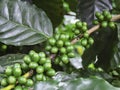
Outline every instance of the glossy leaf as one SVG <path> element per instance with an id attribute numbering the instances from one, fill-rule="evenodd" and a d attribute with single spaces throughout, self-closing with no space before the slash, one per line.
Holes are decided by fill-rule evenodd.
<path id="1" fill-rule="evenodd" d="M 74 58 L 70 58 L 70 62 L 72 66 L 73 66 L 77 69 L 83 68 L 82 62 L 82 58 L 80 57 L 76 57 Z"/>
<path id="2" fill-rule="evenodd" d="M 115 48 L 114 49 L 115 52 L 113 57 L 111 61 L 111 64 L 112 68 L 116 68 L 116 67 L 120 66 L 120 23 L 117 23 L 117 30 L 118 36 L 117 34 L 118 39 L 118 43 L 117 43 Z"/>
<path id="3" fill-rule="evenodd" d="M 62 86 L 64 87 L 60 90 L 120 90 L 120 88 L 113 87 L 112 85 L 111 85 L 106 81 L 105 80 L 98 77 L 92 77 L 90 78 L 81 78 L 73 80 L 72 80 L 65 86 L 67 87 Z"/>
<path id="4" fill-rule="evenodd" d="M 61 75 L 57 75 L 53 78 L 55 78 L 55 80 L 51 80 L 47 82 L 41 82 L 37 83 L 34 90 L 44 90 L 42 89 L 47 90 L 120 90 L 120 88 L 117 88 L 111 85 L 106 81 L 103 79 L 98 77 L 82 78 L 70 78 L 65 80 L 65 77 L 71 77 L 73 76 L 68 74 L 58 73 Z"/>
<path id="5" fill-rule="evenodd" d="M 29 3 L 18 0 L 11 0 L 13 1 L 7 0 L 1 0 L 0 3 L 0 41 L 8 45 L 15 45 L 19 46 L 24 45 L 32 45 L 40 43 L 44 41 L 51 36 L 52 36 L 53 32 L 52 29 L 52 25 L 49 19 L 43 10 L 39 9 L 35 6 L 30 4 Z"/>

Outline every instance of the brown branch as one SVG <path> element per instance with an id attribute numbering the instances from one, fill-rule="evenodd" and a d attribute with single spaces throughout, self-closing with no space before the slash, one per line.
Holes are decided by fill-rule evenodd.
<path id="1" fill-rule="evenodd" d="M 100 27 L 99 23 L 98 25 L 96 25 L 91 28 L 87 31 L 89 35 L 94 32 L 98 30 Z M 116 21 L 120 19 L 120 15 L 116 15 L 112 17 L 111 21 Z M 80 37 L 79 36 L 75 38 L 70 42 L 73 44 L 74 44 L 79 41 Z"/>

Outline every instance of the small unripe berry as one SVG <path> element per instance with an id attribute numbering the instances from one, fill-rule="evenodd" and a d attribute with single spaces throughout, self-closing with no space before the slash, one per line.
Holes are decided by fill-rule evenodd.
<path id="1" fill-rule="evenodd" d="M 31 62 L 29 65 L 29 68 L 32 69 L 36 69 L 38 65 L 39 64 L 35 62 Z"/>
<path id="2" fill-rule="evenodd" d="M 43 66 L 39 66 L 36 68 L 36 72 L 39 74 L 43 73 L 44 71 L 44 70 Z"/>
<path id="3" fill-rule="evenodd" d="M 5 74 L 8 76 L 12 75 L 12 70 L 13 72 L 12 67 L 7 67 L 5 71 Z"/>
<path id="4" fill-rule="evenodd" d="M 49 42 L 50 45 L 54 46 L 56 42 L 57 41 L 53 38 L 50 38 L 48 42 Z"/>
<path id="5" fill-rule="evenodd" d="M 1 80 L 1 86 L 7 86 L 8 84 L 7 79 L 5 78 Z"/>
<path id="6" fill-rule="evenodd" d="M 26 83 L 26 86 L 31 87 L 32 87 L 34 83 L 32 79 L 28 79 Z"/>
<path id="7" fill-rule="evenodd" d="M 58 48 L 56 47 L 52 47 L 51 52 L 51 53 L 55 53 L 54 54 L 58 52 Z"/>
<path id="8" fill-rule="evenodd" d="M 107 21 L 103 21 L 101 24 L 101 27 L 106 28 L 108 26 L 108 22 Z"/>
<path id="9" fill-rule="evenodd" d="M 15 84 L 16 82 L 16 78 L 13 76 L 9 76 L 7 80 L 9 84 Z"/>
<path id="10" fill-rule="evenodd" d="M 31 61 L 31 59 L 29 55 L 25 55 L 23 59 L 26 64 L 29 64 Z"/>
<path id="11" fill-rule="evenodd" d="M 54 69 L 50 69 L 50 70 L 46 72 L 47 75 L 52 77 L 52 76 L 56 75 L 54 74 L 56 73 Z"/>
<path id="12" fill-rule="evenodd" d="M 38 81 L 42 81 L 43 79 L 43 74 L 37 74 L 36 77 L 37 82 Z"/>
<path id="13" fill-rule="evenodd" d="M 21 84 L 25 84 L 27 81 L 28 80 L 24 77 L 22 76 L 18 78 L 18 83 Z"/>

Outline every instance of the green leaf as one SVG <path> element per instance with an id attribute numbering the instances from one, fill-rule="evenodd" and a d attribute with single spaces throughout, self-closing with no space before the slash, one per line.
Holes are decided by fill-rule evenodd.
<path id="1" fill-rule="evenodd" d="M 64 12 L 63 5 L 63 0 L 33 0 L 33 3 L 37 6 L 45 11 L 49 18 L 50 18 L 54 28 L 58 26 L 60 23 L 61 25 L 62 20 L 63 22 L 63 17 L 64 13 L 62 12 Z"/>
<path id="2" fill-rule="evenodd" d="M 113 57 L 111 61 L 111 64 L 112 68 L 118 68 L 116 67 L 120 66 L 120 23 L 116 23 L 117 29 L 117 31 L 118 43 L 117 42 L 115 49 L 114 47 L 114 52 L 115 52 Z"/>
<path id="3" fill-rule="evenodd" d="M 73 66 L 77 69 L 83 68 L 82 62 L 82 58 L 80 57 L 76 57 L 74 58 L 70 58 L 70 62 L 72 66 Z"/>
<path id="4" fill-rule="evenodd" d="M 9 54 L 7 55 L 1 56 L 0 59 L 0 72 L 1 74 L 4 70 L 6 66 L 12 65 L 16 63 L 22 63 L 23 62 L 23 58 L 25 54 Z"/>
<path id="5" fill-rule="evenodd" d="M 58 89 L 57 84 L 57 82 L 52 80 L 50 81 L 37 83 L 35 86 L 34 90 L 57 90 Z"/>
<path id="6" fill-rule="evenodd" d="M 69 81 L 65 87 L 64 85 L 61 87 L 64 87 L 60 90 L 120 90 L 120 88 L 113 87 L 112 85 L 111 85 L 106 81 L 105 80 L 98 77 L 93 77 L 89 78 L 81 78 Z"/>
<path id="7" fill-rule="evenodd" d="M 93 34 L 94 41 L 95 41 L 93 45 L 94 46 L 92 46 L 87 50 L 85 51 L 83 57 L 82 55 L 83 60 L 83 64 L 85 67 L 91 63 L 93 63 L 96 65 L 94 66 L 100 67 L 104 70 L 108 71 L 109 70 L 111 69 L 111 61 L 113 57 L 115 51 L 114 50 L 115 47 L 117 43 L 117 30 L 113 30 L 106 28 L 108 29 L 100 29 L 98 33 L 97 31 L 96 34 Z"/>
<path id="8" fill-rule="evenodd" d="M 52 25 L 49 19 L 43 10 L 39 9 L 35 6 L 30 4 L 29 3 L 18 0 L 11 0 L 13 1 L 7 0 L 1 0 L 0 3 L 0 41 L 8 45 L 14 45 L 18 46 L 25 45 L 32 45 L 40 43 L 46 40 L 51 36 L 52 36 L 53 32 Z"/>
<path id="9" fill-rule="evenodd" d="M 95 76 L 88 78 L 74 78 L 77 76 L 73 75 L 67 74 L 59 72 L 54 78 L 54 80 L 47 81 L 45 82 L 41 82 L 37 83 L 34 90 L 120 90 L 120 88 L 117 88 L 113 86 L 103 79 L 99 77 L 93 77 Z"/>

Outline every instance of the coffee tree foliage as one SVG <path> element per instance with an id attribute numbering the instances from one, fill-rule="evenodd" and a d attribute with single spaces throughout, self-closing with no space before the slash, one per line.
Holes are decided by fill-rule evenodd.
<path id="1" fill-rule="evenodd" d="M 120 26 L 119 22 L 120 16 L 120 4 L 119 0 L 0 0 L 0 90 L 74 90 L 120 90 L 120 45 L 120 33 Z"/>

